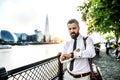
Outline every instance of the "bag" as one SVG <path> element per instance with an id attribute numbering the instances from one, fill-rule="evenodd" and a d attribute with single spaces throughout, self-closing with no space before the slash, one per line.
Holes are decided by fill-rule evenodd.
<path id="1" fill-rule="evenodd" d="M 90 79 L 91 80 L 103 80 L 102 77 L 102 75 L 99 67 L 92 63 L 92 59 L 90 59 L 92 58 L 88 59 L 91 72 Z M 83 39 L 85 48 L 86 50 L 86 40 L 88 37 L 84 38 Z"/>
<path id="2" fill-rule="evenodd" d="M 92 67 L 93 71 L 91 71 L 90 80 L 103 80 L 101 75 L 102 75 L 99 67 L 94 64 L 92 64 Z"/>

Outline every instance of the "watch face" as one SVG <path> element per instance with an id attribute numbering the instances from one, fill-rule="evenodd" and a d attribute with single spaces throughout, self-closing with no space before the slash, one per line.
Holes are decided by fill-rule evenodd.
<path id="1" fill-rule="evenodd" d="M 79 48 L 74 51 L 79 52 L 80 52 L 80 49 Z"/>

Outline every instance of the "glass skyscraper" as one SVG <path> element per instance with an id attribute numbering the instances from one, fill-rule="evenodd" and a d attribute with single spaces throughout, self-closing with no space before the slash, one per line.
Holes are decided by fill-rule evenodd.
<path id="1" fill-rule="evenodd" d="M 13 33 L 6 30 L 1 30 L 0 33 L 0 38 L 5 41 L 8 42 L 9 42 L 15 43 L 17 41 L 17 37 L 16 37 L 14 33 L 13 35 Z"/>

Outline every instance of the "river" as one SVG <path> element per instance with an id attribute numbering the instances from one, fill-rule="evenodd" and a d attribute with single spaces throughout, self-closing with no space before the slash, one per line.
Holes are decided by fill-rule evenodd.
<path id="1" fill-rule="evenodd" d="M 63 44 L 46 44 L 44 45 L 33 45 L 17 46 L 12 46 L 12 48 L 10 49 L 0 49 L 0 67 L 5 67 L 7 71 L 13 69 L 26 65 L 39 61 L 52 57 L 57 55 L 59 51 L 60 52 L 63 48 Z"/>

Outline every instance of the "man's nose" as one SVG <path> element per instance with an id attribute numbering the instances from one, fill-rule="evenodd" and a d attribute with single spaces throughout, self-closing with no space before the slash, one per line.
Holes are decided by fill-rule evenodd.
<path id="1" fill-rule="evenodd" d="M 74 32 L 74 29 L 71 29 L 70 32 Z"/>

